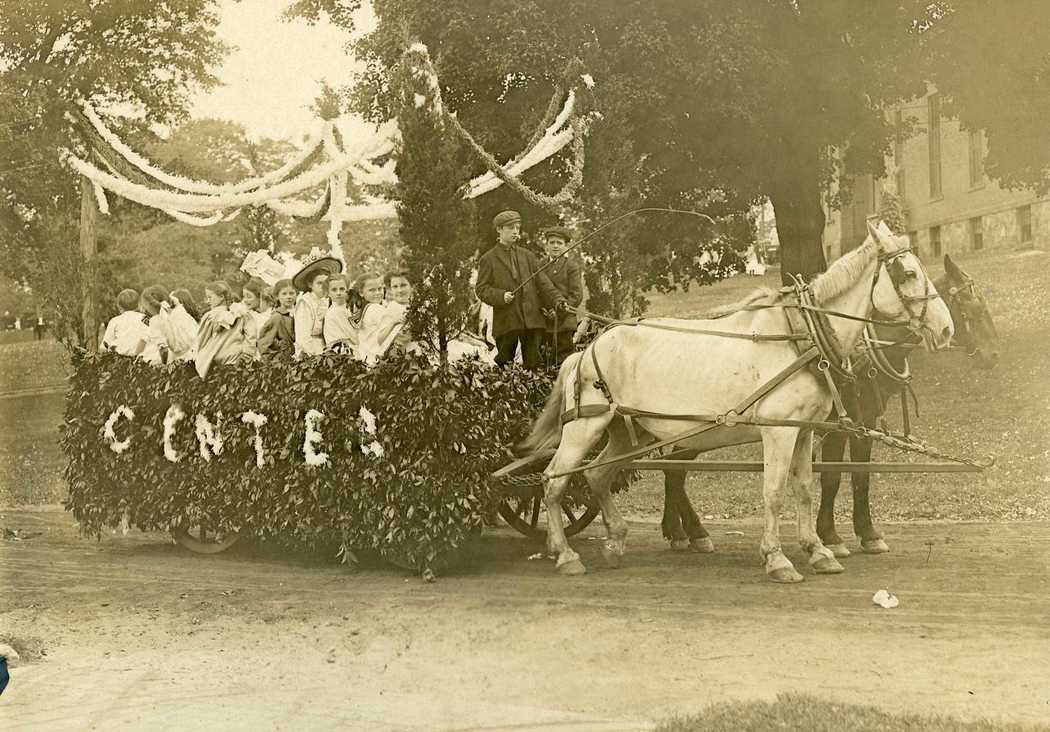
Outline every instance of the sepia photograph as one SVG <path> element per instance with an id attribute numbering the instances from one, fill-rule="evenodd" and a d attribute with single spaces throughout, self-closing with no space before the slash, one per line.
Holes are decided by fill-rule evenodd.
<path id="1" fill-rule="evenodd" d="M 7 730 L 308 730 L 464 732 L 922 731 L 1027 732 L 1050 726 L 1050 2 L 1032 0 L 0 0 L 0 728 Z"/>

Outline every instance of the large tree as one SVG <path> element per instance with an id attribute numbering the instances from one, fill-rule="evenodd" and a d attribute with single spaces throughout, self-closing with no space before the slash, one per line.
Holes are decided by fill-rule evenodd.
<path id="1" fill-rule="evenodd" d="M 358 86 L 360 108 L 378 115 L 389 111 L 386 78 L 403 45 L 406 29 L 424 40 L 433 52 L 450 105 L 493 152 L 511 153 L 542 112 L 544 101 L 569 57 L 579 55 L 598 82 L 597 102 L 607 119 L 593 128 L 585 196 L 614 200 L 606 191 L 635 193 L 639 201 L 690 205 L 699 191 L 720 190 L 729 211 L 765 196 L 774 203 L 784 271 L 811 275 L 825 267 L 821 240 L 824 227 L 822 197 L 830 180 L 863 173 L 884 174 L 884 159 L 895 133 L 888 111 L 898 103 L 924 94 L 932 81 L 946 98 L 944 109 L 968 127 L 987 130 L 989 174 L 1009 184 L 1047 186 L 1050 137 L 1044 130 L 1050 108 L 1049 29 L 1042 0 L 989 3 L 978 0 L 907 0 L 862 3 L 768 0 L 728 3 L 723 0 L 581 0 L 569 3 L 559 0 L 374 0 L 379 26 L 355 47 L 369 65 Z M 299 8 L 313 14 L 330 10 L 345 24 L 355 3 L 338 0 L 300 0 Z M 623 232 L 635 241 L 674 239 L 649 221 L 645 228 Z"/>
<path id="2" fill-rule="evenodd" d="M 59 312 L 64 340 L 83 343 L 77 298 L 69 295 L 81 291 L 81 278 L 93 274 L 81 271 L 76 231 L 80 201 L 76 178 L 59 160 L 59 149 L 82 144 L 73 136 L 65 115 L 79 98 L 87 100 L 104 113 L 115 108 L 139 114 L 138 129 L 153 123 L 170 123 L 183 116 L 190 91 L 216 83 L 210 69 L 221 59 L 226 49 L 215 35 L 217 0 L 170 0 L 154 3 L 129 0 L 34 2 L 0 0 L 0 260 L 5 273 L 29 284 Z M 117 128 L 130 132 L 126 122 Z"/>

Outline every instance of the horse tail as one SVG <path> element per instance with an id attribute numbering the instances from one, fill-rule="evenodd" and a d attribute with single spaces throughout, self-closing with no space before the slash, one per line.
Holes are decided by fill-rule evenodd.
<path id="1" fill-rule="evenodd" d="M 563 412 L 564 388 L 582 353 L 577 352 L 567 357 L 561 367 L 555 383 L 538 418 L 534 421 L 530 434 L 524 439 L 514 445 L 512 449 L 513 453 L 520 457 L 535 453 L 545 448 L 558 447 L 561 436 L 561 416 Z"/>

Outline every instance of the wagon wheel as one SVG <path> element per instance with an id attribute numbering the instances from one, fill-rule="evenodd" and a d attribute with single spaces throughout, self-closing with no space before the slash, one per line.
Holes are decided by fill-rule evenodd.
<path id="1" fill-rule="evenodd" d="M 513 528 L 527 537 L 535 539 L 543 539 L 547 536 L 546 514 L 542 502 L 543 492 L 542 483 L 537 485 L 520 489 L 504 498 L 499 507 L 500 516 Z M 572 508 L 563 502 L 562 509 L 565 519 L 565 536 L 571 537 L 585 529 L 597 516 L 600 509 L 591 499 Z M 519 459 L 493 473 L 493 478 L 497 480 L 510 476 L 524 475 L 535 471 L 534 463 L 550 458 L 553 454 L 554 450 L 545 450 L 535 454 Z"/>
<path id="2" fill-rule="evenodd" d="M 184 522 L 171 530 L 172 537 L 179 545 L 195 553 L 204 554 L 214 554 L 223 552 L 236 544 L 240 537 L 239 532 L 217 532 L 200 525 L 195 525 Z"/>

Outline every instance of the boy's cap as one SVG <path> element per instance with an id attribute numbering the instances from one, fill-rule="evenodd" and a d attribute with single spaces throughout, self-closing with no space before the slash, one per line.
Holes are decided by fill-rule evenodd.
<path id="1" fill-rule="evenodd" d="M 510 210 L 506 210 L 499 213 L 494 217 L 493 222 L 494 228 L 498 229 L 504 226 L 507 226 L 513 223 L 521 223 L 521 215 L 516 211 Z"/>

